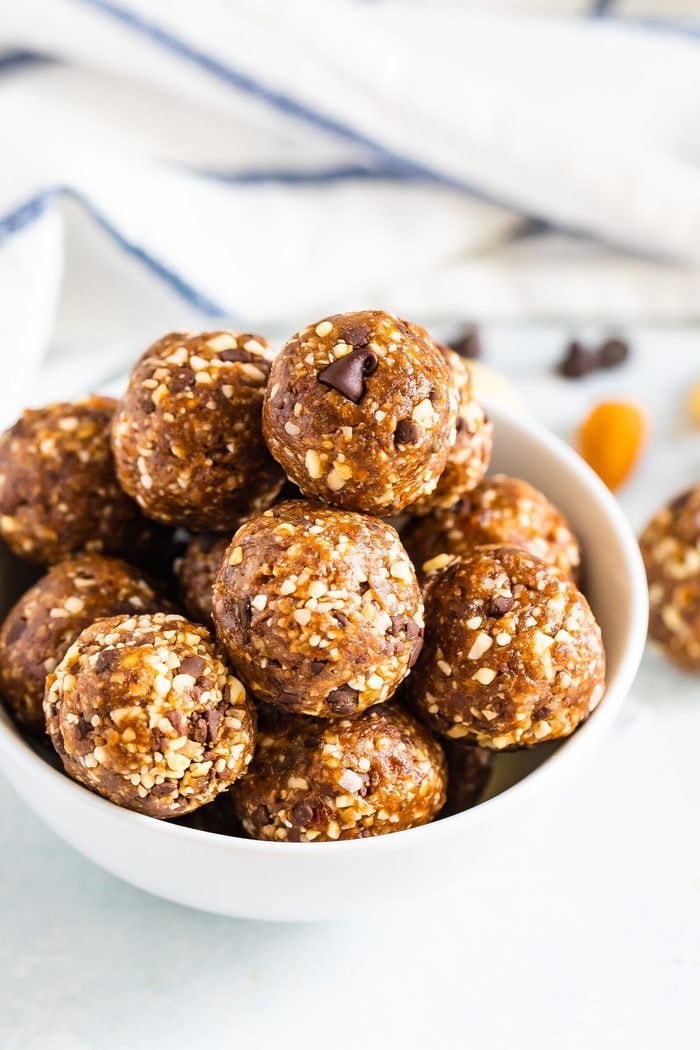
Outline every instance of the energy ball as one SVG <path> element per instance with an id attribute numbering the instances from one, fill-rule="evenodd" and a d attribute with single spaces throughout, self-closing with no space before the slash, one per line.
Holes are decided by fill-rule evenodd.
<path id="1" fill-rule="evenodd" d="M 524 480 L 499 474 L 485 479 L 461 499 L 453 508 L 439 511 L 420 521 L 410 522 L 402 536 L 420 578 L 446 567 L 454 557 L 470 553 L 476 546 L 493 544 L 520 547 L 558 569 L 575 581 L 579 573 L 581 558 L 578 541 L 564 517 L 545 495 Z"/>
<path id="2" fill-rule="evenodd" d="M 405 508 L 407 513 L 419 516 L 428 514 L 435 510 L 453 507 L 465 493 L 471 490 L 481 481 L 487 470 L 493 445 L 493 427 L 482 407 L 473 397 L 471 373 L 460 356 L 447 346 L 437 344 L 455 380 L 459 393 L 459 403 L 455 443 L 450 448 L 446 465 L 434 490 Z"/>
<path id="3" fill-rule="evenodd" d="M 278 505 L 246 523 L 236 532 L 226 553 L 214 585 L 213 616 L 218 637 L 240 677 L 258 699 L 273 702 L 293 712 L 333 718 L 355 714 L 390 697 L 417 658 L 423 636 L 423 606 L 414 570 L 394 528 L 381 520 L 304 501 L 293 501 Z"/>
<path id="4" fill-rule="evenodd" d="M 531 554 L 515 547 L 479 548 L 432 578 L 426 592 L 426 635 L 424 649 L 408 687 L 413 706 L 432 728 L 448 737 L 495 750 L 522 748 L 568 735 L 594 710 L 605 692 L 605 656 L 599 628 L 587 602 L 573 582 Z"/>
<path id="5" fill-rule="evenodd" d="M 222 662 L 206 629 L 174 614 L 157 613 L 152 615 L 109 617 L 96 622 L 82 632 L 47 680 L 44 706 L 49 734 L 69 775 L 116 804 L 158 818 L 176 817 L 211 801 L 246 771 L 254 750 L 255 713 L 243 687 Z"/>
<path id="6" fill-rule="evenodd" d="M 691 671 L 700 671 L 700 486 L 684 492 L 656 513 L 640 536 L 640 547 L 648 578 L 650 606 L 649 635 L 678 666 Z"/>
<path id="7" fill-rule="evenodd" d="M 88 554 L 64 561 L 55 566 L 22 596 L 9 613 L 0 630 L 0 690 L 8 708 L 18 723 L 31 731 L 45 731 L 43 703 L 46 675 L 53 670 L 82 630 L 101 617 L 163 610 L 164 603 L 140 571 L 118 559 Z"/>
<path id="8" fill-rule="evenodd" d="M 176 572 L 185 609 L 191 618 L 213 630 L 212 609 L 212 590 L 215 578 L 231 539 L 231 534 L 201 533 L 191 539 L 182 557 L 176 564 Z"/>
<path id="9" fill-rule="evenodd" d="M 110 443 L 110 429 L 117 402 L 111 398 L 91 396 L 73 403 L 55 403 L 39 409 L 27 409 L 18 421 L 0 437 L 0 534 L 14 552 L 24 559 L 41 564 L 53 564 L 82 550 L 119 555 L 149 544 L 155 527 L 144 518 L 137 504 L 125 494 L 118 483 Z"/>
<path id="10" fill-rule="evenodd" d="M 172 332 L 155 343 L 140 357 L 131 374 L 128 387 L 115 415 L 112 440 L 120 483 L 152 519 L 197 530 L 232 531 L 239 523 L 241 513 L 262 511 L 274 501 L 286 478 L 267 450 L 261 432 L 261 404 L 274 351 L 262 337 L 221 331 L 196 334 Z"/>
<path id="11" fill-rule="evenodd" d="M 416 827 L 432 820 L 445 803 L 446 768 L 443 750 L 427 730 L 398 706 L 379 704 L 357 718 L 330 721 L 288 716 L 261 730 L 249 773 L 233 789 L 235 805 L 244 830 L 254 838 L 276 841 L 305 842 L 363 838 Z"/>
<path id="12" fill-rule="evenodd" d="M 273 364 L 263 406 L 263 431 L 272 454 L 304 494 L 348 510 L 385 515 L 396 513 L 435 489 L 456 436 L 458 393 L 454 378 L 438 348 L 424 330 L 380 311 L 366 311 L 330 316 L 302 330 L 285 344 Z"/>

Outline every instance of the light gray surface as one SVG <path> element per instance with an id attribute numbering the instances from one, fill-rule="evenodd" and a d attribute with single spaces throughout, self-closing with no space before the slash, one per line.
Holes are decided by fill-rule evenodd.
<path id="1" fill-rule="evenodd" d="M 0 780 L 0 1046 L 5 1050 L 142 1050 L 160 1045 L 170 1050 L 207 1045 L 304 1048 L 463 1046 L 556 1050 L 696 1048 L 700 979 L 700 838 L 697 817 L 700 792 L 700 678 L 681 674 L 649 652 L 624 711 L 598 754 L 536 824 L 528 849 L 513 856 L 508 841 L 478 895 L 460 895 L 459 880 L 452 894 L 398 908 L 378 918 L 302 926 L 248 923 L 192 912 L 143 894 L 101 872 L 54 838 Z M 692 331 L 636 333 L 633 364 L 581 382 L 565 382 L 550 374 L 565 335 L 552 329 L 521 332 L 492 329 L 486 335 L 487 361 L 512 377 L 537 416 L 566 438 L 594 401 L 604 396 L 634 396 L 646 405 L 652 426 L 647 454 L 620 500 L 636 530 L 661 502 L 700 475 L 700 429 L 693 430 L 683 415 L 683 401 L 692 377 L 700 377 L 700 335 Z"/>

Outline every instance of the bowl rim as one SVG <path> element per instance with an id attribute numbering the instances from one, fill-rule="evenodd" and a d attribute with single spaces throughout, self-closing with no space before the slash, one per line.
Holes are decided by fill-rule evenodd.
<path id="1" fill-rule="evenodd" d="M 499 793 L 459 813 L 402 832 L 357 839 L 314 843 L 312 852 L 308 843 L 285 842 L 284 856 L 294 863 L 301 857 L 357 854 L 379 857 L 385 853 L 427 847 L 447 837 L 459 837 L 533 795 L 545 790 L 566 755 L 571 773 L 597 738 L 601 739 L 615 719 L 638 671 L 647 638 L 648 592 L 644 567 L 635 534 L 614 495 L 571 446 L 528 414 L 484 400 L 484 406 L 498 428 L 499 422 L 526 429 L 530 437 L 544 446 L 590 490 L 615 533 L 624 556 L 626 575 L 630 588 L 630 612 L 624 647 L 613 679 L 607 682 L 603 700 L 585 723 L 522 778 Z M 280 857 L 280 843 L 232 836 L 183 826 L 123 808 L 98 795 L 50 765 L 21 736 L 6 712 L 0 708 L 0 751 L 26 775 L 36 781 L 37 776 L 60 806 L 60 798 L 124 827 L 147 828 L 154 836 L 174 837 L 194 847 L 262 857 L 268 854 Z M 21 795 L 10 776 L 7 783 Z"/>

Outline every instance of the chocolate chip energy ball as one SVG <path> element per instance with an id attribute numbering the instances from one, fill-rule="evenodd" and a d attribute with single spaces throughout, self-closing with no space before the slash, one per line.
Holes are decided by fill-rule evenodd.
<path id="1" fill-rule="evenodd" d="M 125 490 L 136 499 L 149 518 L 197 530 L 226 531 L 236 528 L 242 513 L 260 511 L 272 503 L 286 479 L 266 448 L 261 431 L 261 404 L 274 351 L 262 337 L 222 331 L 197 334 L 172 333 L 152 345 L 136 363 L 114 421 L 112 438 L 119 479 Z"/>
<path id="2" fill-rule="evenodd" d="M 700 486 L 683 493 L 656 513 L 640 536 L 640 547 L 648 578 L 650 607 L 649 635 L 677 665 L 694 672 L 700 670 Z"/>
<path id="3" fill-rule="evenodd" d="M 483 480 L 453 508 L 439 511 L 421 521 L 409 523 L 402 536 L 420 577 L 443 568 L 456 556 L 467 554 L 477 546 L 495 544 L 519 547 L 529 551 L 576 581 L 581 560 L 579 544 L 571 528 L 561 513 L 544 494 L 525 481 L 500 474 Z"/>
<path id="4" fill-rule="evenodd" d="M 178 816 L 207 803 L 245 772 L 253 754 L 255 714 L 242 686 L 222 662 L 206 630 L 177 615 L 158 613 L 151 615 L 112 617 L 97 621 L 81 633 L 47 681 L 45 703 L 47 729 L 69 775 L 118 805 L 159 818 Z"/>
<path id="5" fill-rule="evenodd" d="M 455 444 L 450 448 L 446 465 L 436 487 L 431 493 L 405 508 L 407 513 L 414 515 L 425 515 L 435 510 L 453 507 L 463 495 L 471 490 L 480 482 L 487 470 L 493 445 L 493 427 L 480 404 L 474 399 L 471 372 L 460 356 L 447 346 L 437 344 L 451 371 L 459 392 L 459 404 Z"/>
<path id="6" fill-rule="evenodd" d="M 244 524 L 234 536 L 215 581 L 213 615 L 218 637 L 243 681 L 257 697 L 280 705 L 293 712 L 329 717 L 352 715 L 389 698 L 417 658 L 423 635 L 423 608 L 414 570 L 394 528 L 381 520 L 304 501 L 293 501 L 278 505 Z"/>
<path id="7" fill-rule="evenodd" d="M 182 558 L 176 564 L 176 572 L 185 609 L 194 620 L 213 630 L 212 609 L 212 591 L 215 578 L 231 539 L 231 534 L 201 533 L 191 539 Z"/>
<path id="8" fill-rule="evenodd" d="M 380 704 L 356 718 L 331 722 L 290 716 L 260 731 L 255 757 L 246 777 L 234 788 L 234 802 L 244 828 L 253 838 L 277 841 L 305 842 L 363 838 L 398 831 L 428 823 L 439 811 L 445 802 L 446 770 L 443 752 L 430 733 L 406 712 L 397 707 Z"/>
<path id="9" fill-rule="evenodd" d="M 263 429 L 271 452 L 304 494 L 346 509 L 390 516 L 434 489 L 443 470 L 456 433 L 458 394 L 454 379 L 437 346 L 423 330 L 378 310 L 331 316 L 303 330 L 288 341 L 273 364 L 263 407 Z"/>
<path id="10" fill-rule="evenodd" d="M 142 515 L 136 503 L 125 494 L 117 481 L 110 443 L 110 428 L 117 401 L 110 398 L 92 396 L 72 403 L 55 403 L 39 409 L 25 411 L 19 420 L 0 437 L 0 534 L 18 556 L 40 564 L 52 564 L 83 550 L 119 554 L 147 544 L 154 528 Z"/>
<path id="11" fill-rule="evenodd" d="M 417 712 L 439 733 L 493 750 L 527 747 L 570 734 L 594 710 L 605 692 L 605 657 L 600 631 L 586 600 L 571 581 L 534 556 L 518 548 L 479 548 L 436 575 L 426 590 L 426 644 L 408 688 Z"/>
<path id="12" fill-rule="evenodd" d="M 98 555 L 82 555 L 58 564 L 25 593 L 10 611 L 0 631 L 0 689 L 7 706 L 19 724 L 32 731 L 45 731 L 43 703 L 46 675 L 53 670 L 82 630 L 101 617 L 130 613 L 153 612 L 163 608 L 163 601 L 139 570 L 120 560 Z"/>

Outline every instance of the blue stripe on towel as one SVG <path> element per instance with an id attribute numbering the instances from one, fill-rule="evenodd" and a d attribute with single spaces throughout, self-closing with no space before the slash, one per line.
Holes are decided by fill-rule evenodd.
<path id="1" fill-rule="evenodd" d="M 4 216 L 0 217 L 0 245 L 8 237 L 34 222 L 42 215 L 53 200 L 60 197 L 69 198 L 81 205 L 101 228 L 123 249 L 142 263 L 152 272 L 199 311 L 214 318 L 226 318 L 235 323 L 230 310 L 226 310 L 207 295 L 196 288 L 137 243 L 127 238 L 85 197 L 68 187 L 55 187 L 42 192 Z"/>
<path id="2" fill-rule="evenodd" d="M 243 185 L 274 184 L 301 185 L 319 185 L 347 181 L 371 181 L 434 182 L 438 179 L 425 174 L 414 175 L 401 171 L 396 171 L 390 163 L 380 167 L 372 167 L 348 164 L 329 168 L 315 170 L 303 169 L 255 169 L 239 171 L 225 171 L 194 169 L 197 175 L 230 184 Z"/>
<path id="3" fill-rule="evenodd" d="M 87 6 L 103 12 L 144 35 L 173 53 L 193 63 L 232 87 L 246 92 L 290 116 L 369 150 L 389 164 L 396 177 L 429 180 L 467 193 L 476 198 L 523 214 L 522 208 L 493 197 L 482 190 L 461 180 L 452 178 L 394 152 L 378 142 L 351 127 L 301 103 L 289 96 L 270 88 L 237 69 L 226 65 L 159 26 L 109 0 L 76 0 Z M 525 218 L 536 217 L 525 214 Z"/>
<path id="4" fill-rule="evenodd" d="M 45 57 L 37 53 L 30 51 L 16 49 L 18 50 L 11 50 L 0 53 L 0 74 L 29 65 L 40 63 L 46 61 Z"/>

